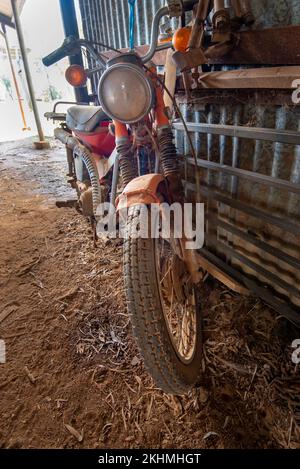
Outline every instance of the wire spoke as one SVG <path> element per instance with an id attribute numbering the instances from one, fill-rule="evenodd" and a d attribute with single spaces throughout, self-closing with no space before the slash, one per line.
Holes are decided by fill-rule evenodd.
<path id="1" fill-rule="evenodd" d="M 161 295 L 165 317 L 173 344 L 178 353 L 183 360 L 189 360 L 193 355 L 196 344 L 196 318 L 195 301 L 191 279 L 190 275 L 185 270 L 185 266 L 172 249 L 171 243 L 161 238 L 158 241 L 159 245 L 157 250 L 158 256 L 157 263 L 159 270 L 159 276 L 158 281 L 161 291 Z"/>

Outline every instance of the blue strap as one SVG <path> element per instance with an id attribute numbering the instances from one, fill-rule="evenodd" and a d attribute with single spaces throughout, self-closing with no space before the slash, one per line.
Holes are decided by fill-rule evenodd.
<path id="1" fill-rule="evenodd" d="M 135 27 L 135 6 L 136 0 L 128 0 L 128 1 L 130 8 L 130 17 L 129 15 L 130 21 L 129 42 L 129 45 L 130 49 L 134 49 L 135 37 L 134 39 Z"/>

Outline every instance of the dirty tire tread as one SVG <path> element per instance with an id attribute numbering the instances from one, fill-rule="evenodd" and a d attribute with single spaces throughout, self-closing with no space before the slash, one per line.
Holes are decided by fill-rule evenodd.
<path id="1" fill-rule="evenodd" d="M 200 328 L 198 331 L 196 352 L 191 364 L 183 364 L 177 356 L 171 341 L 163 313 L 157 282 L 155 260 L 154 241 L 150 239 L 134 238 L 132 234 L 141 210 L 139 206 L 134 206 L 129 209 L 128 221 L 126 231 L 124 247 L 124 279 L 127 305 L 136 339 L 144 359 L 145 365 L 158 387 L 168 394 L 178 395 L 187 393 L 199 379 L 202 346 Z"/>

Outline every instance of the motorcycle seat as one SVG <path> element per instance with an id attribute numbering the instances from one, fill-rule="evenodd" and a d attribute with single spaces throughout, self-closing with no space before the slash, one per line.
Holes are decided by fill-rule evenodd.
<path id="1" fill-rule="evenodd" d="M 101 107 L 97 106 L 84 106 L 76 105 L 68 109 L 67 114 L 66 123 L 70 130 L 90 133 L 94 131 L 98 127 L 101 122 L 105 121 L 109 121 L 110 119 L 104 112 Z"/>

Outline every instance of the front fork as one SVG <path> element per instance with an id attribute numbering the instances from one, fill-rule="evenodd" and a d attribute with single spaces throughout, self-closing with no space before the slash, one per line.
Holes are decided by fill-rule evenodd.
<path id="1" fill-rule="evenodd" d="M 159 86 L 156 86 L 156 107 L 155 111 L 156 121 L 156 125 L 158 136 L 158 143 L 160 151 L 161 163 L 163 174 L 167 181 L 170 203 L 176 202 L 182 204 L 184 214 L 184 204 L 185 200 L 184 191 L 179 165 L 176 147 L 174 143 L 174 139 L 173 130 L 165 111 L 165 107 L 162 90 Z M 185 237 L 183 225 L 183 237 L 179 240 L 174 240 L 176 245 L 175 250 L 184 262 L 191 276 L 193 282 L 196 284 L 200 282 L 203 276 L 199 268 L 199 261 L 195 250 L 187 249 L 187 244 L 190 240 Z"/>
<path id="2" fill-rule="evenodd" d="M 181 177 L 179 165 L 172 127 L 165 111 L 165 106 L 161 87 L 158 83 L 157 77 L 154 81 L 156 92 L 156 105 L 154 111 L 155 121 L 162 173 L 167 183 L 168 198 L 170 203 L 180 203 L 184 209 L 184 189 Z M 133 163 L 133 158 L 130 139 L 126 125 L 115 121 L 116 140 L 119 156 L 121 173 L 124 185 L 128 185 L 135 177 L 135 173 Z M 174 250 L 185 263 L 193 281 L 196 285 L 202 278 L 202 274 L 199 268 L 199 264 L 196 251 L 187 249 L 186 245 L 189 241 L 183 233 L 183 237 L 179 240 L 174 240 Z M 141 181 L 135 181 L 135 194 L 136 192 L 136 185 L 140 185 L 139 190 L 141 194 L 145 188 L 145 200 L 149 194 L 149 188 L 143 187 L 143 178 L 139 178 Z M 131 193 L 127 191 L 126 196 L 128 201 L 128 208 L 131 204 L 129 198 Z M 153 193 L 154 199 L 156 194 Z"/>

